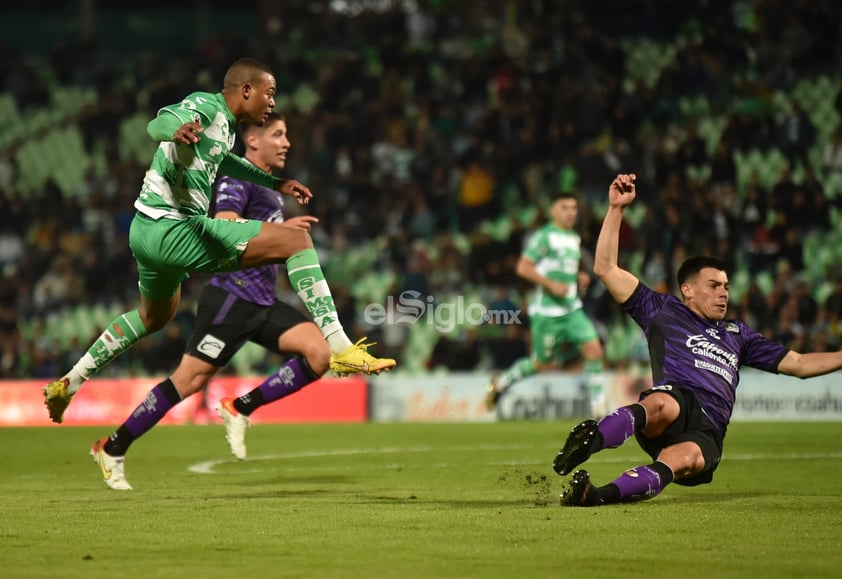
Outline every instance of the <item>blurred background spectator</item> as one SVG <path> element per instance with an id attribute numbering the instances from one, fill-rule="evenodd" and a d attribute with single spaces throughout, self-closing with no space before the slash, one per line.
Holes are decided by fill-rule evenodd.
<path id="1" fill-rule="evenodd" d="M 676 266 L 687 254 L 716 253 L 730 264 L 733 315 L 745 316 L 763 332 L 802 350 L 839 347 L 842 267 L 840 114 L 842 110 L 842 4 L 832 0 L 729 0 L 703 2 L 574 0 L 444 2 L 440 0 L 291 0 L 286 2 L 201 0 L 175 4 L 152 0 L 133 7 L 86 0 L 65 3 L 61 9 L 37 0 L 0 8 L 0 377 L 52 377 L 69 354 L 128 300 L 136 300 L 136 274 L 126 241 L 133 202 L 155 146 L 144 130 L 158 108 L 197 90 L 218 91 L 225 68 L 239 56 L 256 56 L 274 67 L 278 83 L 278 108 L 286 113 L 292 144 L 287 173 L 308 184 L 317 196 L 308 209 L 322 220 L 313 234 L 350 335 L 378 336 L 407 372 L 447 367 L 490 371 L 527 343 L 528 319 L 512 330 L 458 316 L 451 332 L 419 319 L 440 306 L 503 303 L 522 308 L 528 289 L 512 271 L 525 238 L 542 219 L 543 200 L 560 189 L 580 195 L 580 227 L 586 252 L 592 251 L 610 181 L 619 170 L 638 173 L 639 200 L 626 215 L 620 248 L 623 264 L 658 289 L 673 291 Z M 598 287 L 589 288 L 587 309 L 598 317 L 609 364 L 627 364 L 640 337 Z M 366 320 L 366 305 L 377 303 L 400 309 L 399 295 L 408 289 L 434 298 L 398 331 Z M 158 354 L 139 350 L 107 368 L 103 375 L 163 373 Z M 262 353 L 244 350 L 230 370 L 250 373 L 269 363 Z M 189 315 L 183 326 L 151 343 L 150 348 L 176 348 L 189 331 Z M 187 310 L 204 280 L 194 275 L 182 289 Z"/>

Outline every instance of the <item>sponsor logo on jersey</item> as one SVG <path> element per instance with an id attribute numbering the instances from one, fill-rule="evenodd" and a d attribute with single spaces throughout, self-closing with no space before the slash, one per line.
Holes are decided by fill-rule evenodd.
<path id="1" fill-rule="evenodd" d="M 685 345 L 694 355 L 704 357 L 735 370 L 739 367 L 739 360 L 737 354 L 727 350 L 713 342 L 710 341 L 702 335 L 692 335 L 687 338 Z"/>

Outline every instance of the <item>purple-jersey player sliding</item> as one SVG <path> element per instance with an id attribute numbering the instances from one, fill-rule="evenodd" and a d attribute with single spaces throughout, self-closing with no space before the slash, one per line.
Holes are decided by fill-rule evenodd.
<path id="1" fill-rule="evenodd" d="M 734 405 L 741 366 L 803 378 L 829 373 L 842 368 L 842 352 L 800 354 L 766 338 L 740 320 L 725 320 L 730 286 L 723 261 L 705 256 L 687 258 L 676 275 L 682 299 L 655 292 L 641 283 L 634 275 L 618 266 L 618 240 L 623 211 L 635 198 L 635 175 L 620 174 L 609 187 L 609 207 L 597 242 L 594 271 L 617 302 L 644 329 L 649 345 L 654 387 L 642 393 L 637 403 L 620 408 L 598 421 L 588 419 L 574 427 L 552 465 L 558 474 L 565 476 L 599 450 L 618 447 L 633 436 L 654 462 L 627 470 L 612 482 L 600 488 L 591 483 L 587 470 L 576 470 L 560 500 L 563 506 L 594 506 L 653 498 L 672 482 L 688 486 L 710 483 L 722 455 L 723 442 Z"/>
<path id="2" fill-rule="evenodd" d="M 153 388 L 145 399 L 118 429 L 107 438 L 95 442 L 91 451 L 100 466 L 106 485 L 115 490 L 132 490 L 125 476 L 124 457 L 131 443 L 152 428 L 176 404 L 205 387 L 212 376 L 229 362 L 235 353 L 248 341 L 260 344 L 268 350 L 291 357 L 273 374 L 251 391 L 238 398 L 226 398 L 221 401 L 218 411 L 224 422 L 231 452 L 240 460 L 246 458 L 245 431 L 249 422 L 247 417 L 259 407 L 292 394 L 319 378 L 328 370 L 331 359 L 330 349 L 316 324 L 309 317 L 275 298 L 275 291 L 280 265 L 266 265 L 242 270 L 215 274 L 204 289 L 199 302 L 195 326 L 180 364 L 171 376 Z M 215 184 L 210 214 L 221 219 L 249 219 L 278 223 L 308 231 L 319 220 L 309 215 L 284 220 L 282 196 L 271 189 L 245 181 L 222 176 Z M 266 172 L 283 168 L 290 145 L 285 120 L 273 112 L 261 126 L 251 123 L 241 124 L 240 130 L 246 149 L 245 159 Z"/>

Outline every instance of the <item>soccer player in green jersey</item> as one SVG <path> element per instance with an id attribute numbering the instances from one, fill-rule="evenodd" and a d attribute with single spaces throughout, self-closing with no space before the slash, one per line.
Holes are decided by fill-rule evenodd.
<path id="1" fill-rule="evenodd" d="M 353 344 L 344 332 L 310 236 L 306 230 L 258 220 L 219 220 L 208 216 L 213 182 L 218 174 L 272 188 L 306 205 L 313 194 L 297 180 L 278 179 L 230 152 L 234 144 L 236 122 L 245 121 L 263 124 L 275 106 L 276 80 L 270 69 L 259 61 L 247 58 L 236 61 L 226 72 L 221 93 L 193 92 L 179 103 L 163 107 L 147 127 L 149 135 L 159 143 L 135 204 L 137 212 L 130 227 L 129 241 L 139 272 L 140 308 L 117 316 L 66 375 L 44 386 L 45 403 L 53 421 L 60 424 L 69 402 L 85 381 L 144 336 L 164 327 L 173 317 L 180 301 L 181 285 L 190 272 L 216 272 L 237 270 L 285 261 L 289 280 L 327 341 L 331 351 L 330 368 L 337 373 L 378 373 L 395 367 L 395 360 L 372 357 L 361 340 Z"/>
<path id="2" fill-rule="evenodd" d="M 501 396 L 515 383 L 533 374 L 559 369 L 557 359 L 563 347 L 571 345 L 578 349 L 584 360 L 593 415 L 602 415 L 606 411 L 603 387 L 603 348 L 593 324 L 584 313 L 578 291 L 581 254 L 581 238 L 574 228 L 578 212 L 578 203 L 574 194 L 561 192 L 553 201 L 550 208 L 551 222 L 545 225 L 530 237 L 516 267 L 516 273 L 537 287 L 529 306 L 532 352 L 531 357 L 518 360 L 489 384 L 486 399 L 487 408 L 494 411 Z"/>

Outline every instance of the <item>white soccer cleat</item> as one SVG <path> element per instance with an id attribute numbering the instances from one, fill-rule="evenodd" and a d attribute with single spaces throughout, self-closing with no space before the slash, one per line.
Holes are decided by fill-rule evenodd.
<path id="1" fill-rule="evenodd" d="M 90 453 L 94 460 L 99 465 L 104 481 L 111 489 L 118 490 L 132 490 L 132 487 L 127 480 L 125 476 L 124 463 L 124 457 L 111 457 L 104 449 L 104 445 L 108 438 L 102 440 L 98 440 L 93 443 Z"/>
<path id="2" fill-rule="evenodd" d="M 249 425 L 249 418 L 238 412 L 233 404 L 235 398 L 223 398 L 217 408 L 217 410 L 224 423 L 226 430 L 226 439 L 233 455 L 240 460 L 245 460 L 247 454 L 245 442 L 245 432 Z"/>

